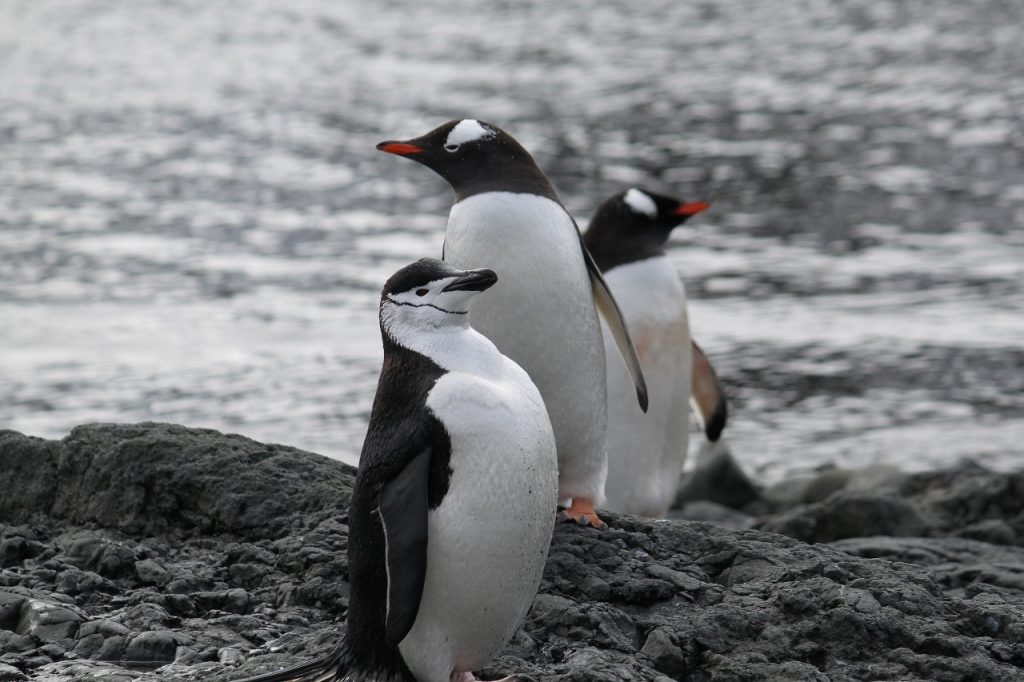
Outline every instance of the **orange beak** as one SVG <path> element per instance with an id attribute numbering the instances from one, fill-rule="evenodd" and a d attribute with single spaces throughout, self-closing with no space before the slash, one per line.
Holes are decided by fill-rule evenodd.
<path id="1" fill-rule="evenodd" d="M 386 141 L 375 145 L 377 149 L 384 152 L 404 156 L 419 153 L 425 150 L 417 145 L 403 142 Z"/>
<path id="2" fill-rule="evenodd" d="M 711 204 L 708 202 L 690 202 L 681 204 L 672 212 L 676 215 L 685 216 L 691 216 L 701 212 L 709 208 Z"/>

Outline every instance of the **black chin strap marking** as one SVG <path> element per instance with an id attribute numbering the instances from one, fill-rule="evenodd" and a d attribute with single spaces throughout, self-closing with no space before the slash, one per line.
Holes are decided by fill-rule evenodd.
<path id="1" fill-rule="evenodd" d="M 430 303 L 418 304 L 407 302 L 399 301 L 393 298 L 389 294 L 388 300 L 396 305 L 414 307 L 430 307 L 445 313 L 459 315 L 466 315 L 470 311 L 453 311 L 444 309 Z"/>

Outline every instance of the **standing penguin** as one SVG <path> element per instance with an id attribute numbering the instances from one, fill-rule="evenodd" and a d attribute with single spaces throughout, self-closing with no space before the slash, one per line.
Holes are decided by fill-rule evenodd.
<path id="1" fill-rule="evenodd" d="M 443 258 L 457 267 L 479 264 L 502 272 L 502 281 L 474 309 L 474 325 L 503 352 L 526 369 L 544 398 L 552 422 L 558 449 L 560 500 L 573 500 L 560 518 L 600 527 L 605 526 L 593 509 L 603 502 L 607 467 L 605 444 L 606 414 L 606 360 L 597 310 L 603 314 L 630 374 L 641 409 L 647 409 L 646 388 L 638 359 L 617 305 L 582 240 L 574 220 L 560 202 L 554 188 L 526 150 L 515 139 L 494 125 L 468 119 L 451 121 L 416 139 L 378 143 L 379 150 L 411 158 L 435 171 L 451 184 L 455 194 L 445 237 Z"/>
<path id="2" fill-rule="evenodd" d="M 436 259 L 422 259 L 398 271 L 384 285 L 380 307 L 384 361 L 350 504 L 348 555 L 351 588 L 345 638 L 336 650 L 320 660 L 254 680 L 442 682 L 475 680 L 470 671 L 480 668 L 507 643 L 527 613 L 539 586 L 552 533 L 557 501 L 557 464 L 554 437 L 541 395 L 523 369 L 497 351 L 496 346 L 469 326 L 469 301 L 498 281 L 494 272 L 486 269 L 463 271 Z"/>
<path id="3" fill-rule="evenodd" d="M 725 425 L 727 409 L 724 393 L 708 360 L 690 336 L 684 287 L 664 249 L 672 229 L 709 207 L 705 202 L 684 202 L 634 188 L 610 197 L 599 207 L 583 238 L 620 304 L 646 375 L 650 378 L 651 410 L 645 413 L 637 409 L 630 396 L 629 376 L 609 360 L 608 385 L 608 434 L 609 470 L 607 488 L 607 508 L 656 517 L 664 516 L 673 501 L 687 452 L 689 433 L 689 402 L 693 406 L 709 440 L 717 441 Z"/>

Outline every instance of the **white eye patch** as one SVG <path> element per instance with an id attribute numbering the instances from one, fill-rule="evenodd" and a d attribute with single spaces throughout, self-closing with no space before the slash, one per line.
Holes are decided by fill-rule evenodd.
<path id="1" fill-rule="evenodd" d="M 470 119 L 466 119 L 461 121 L 451 129 L 445 141 L 445 148 L 456 148 L 465 143 L 494 136 L 495 132 L 486 128 L 476 120 Z"/>
<path id="2" fill-rule="evenodd" d="M 630 188 L 623 197 L 624 202 L 633 212 L 646 215 L 652 219 L 657 218 L 657 208 L 653 199 L 643 192 L 634 188 Z"/>

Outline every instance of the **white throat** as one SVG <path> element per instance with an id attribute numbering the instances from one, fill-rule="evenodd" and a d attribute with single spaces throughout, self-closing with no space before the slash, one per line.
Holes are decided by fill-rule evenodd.
<path id="1" fill-rule="evenodd" d="M 449 315 L 445 322 L 434 327 L 410 324 L 396 316 L 388 316 L 386 310 L 383 319 L 386 332 L 394 342 L 407 349 L 423 355 L 447 371 L 467 371 L 484 376 L 496 376 L 501 370 L 500 354 L 492 342 L 469 326 L 468 315 Z"/>

